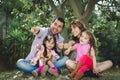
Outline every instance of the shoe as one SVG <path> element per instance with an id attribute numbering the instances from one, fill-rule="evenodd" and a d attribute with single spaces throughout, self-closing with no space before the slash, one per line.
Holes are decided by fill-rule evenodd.
<path id="1" fill-rule="evenodd" d="M 73 71 L 69 74 L 68 75 L 69 78 L 73 78 L 77 72 L 78 71 L 73 70 L 75 71 Z"/>
<path id="2" fill-rule="evenodd" d="M 32 73 L 34 77 L 38 77 L 38 71 L 37 70 L 33 70 Z"/>
<path id="3" fill-rule="evenodd" d="M 46 72 L 48 71 L 48 65 L 45 65 L 42 70 L 41 73 L 42 78 L 43 77 L 46 76 Z"/>
<path id="4" fill-rule="evenodd" d="M 71 76 L 70 78 L 67 74 L 65 77 L 67 80 L 71 80 Z"/>
<path id="5" fill-rule="evenodd" d="M 59 72 L 57 68 L 55 67 L 51 68 L 49 68 L 48 71 L 49 73 L 56 77 L 59 76 Z"/>

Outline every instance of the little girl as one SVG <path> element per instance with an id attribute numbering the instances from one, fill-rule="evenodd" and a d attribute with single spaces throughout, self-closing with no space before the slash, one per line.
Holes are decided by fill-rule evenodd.
<path id="1" fill-rule="evenodd" d="M 90 55 L 90 51 L 92 50 L 89 50 L 94 48 L 94 50 L 96 50 L 95 39 L 92 33 L 87 30 L 83 31 L 79 39 L 79 43 L 77 43 L 73 46 L 69 47 L 65 52 L 66 56 L 67 55 L 71 52 L 69 51 L 76 50 L 77 54 L 76 52 L 76 65 L 74 70 L 69 74 L 67 75 L 73 80 L 77 80 L 81 79 L 86 71 L 92 69 L 96 67 L 96 59 L 95 54 L 91 53 Z"/>
<path id="2" fill-rule="evenodd" d="M 57 52 L 56 47 L 56 41 L 55 37 L 48 35 L 50 36 L 46 36 L 43 42 L 43 45 L 37 45 L 38 52 L 37 52 L 36 56 L 32 59 L 30 63 L 35 65 L 37 62 L 38 60 L 39 62 L 39 66 L 37 70 L 33 70 L 32 73 L 36 78 L 38 75 L 38 73 L 42 76 L 44 77 L 45 76 L 47 71 L 51 74 L 55 76 L 58 76 L 59 74 L 59 73 L 58 69 L 54 66 L 53 62 L 57 60 L 59 57 L 59 55 L 55 53 Z M 48 65 L 50 67 L 48 70 Z"/>

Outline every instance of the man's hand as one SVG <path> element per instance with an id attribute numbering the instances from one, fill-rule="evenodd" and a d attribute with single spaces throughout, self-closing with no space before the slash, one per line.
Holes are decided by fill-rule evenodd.
<path id="1" fill-rule="evenodd" d="M 68 55 L 70 52 L 70 51 L 68 48 L 67 51 L 66 49 L 64 53 L 66 54 L 64 55 Z"/>
<path id="2" fill-rule="evenodd" d="M 64 44 L 62 43 L 58 43 L 57 41 L 57 46 L 59 49 L 63 49 Z"/>
<path id="3" fill-rule="evenodd" d="M 40 31 L 39 27 L 33 27 L 32 29 L 31 27 L 31 32 L 35 35 Z"/>

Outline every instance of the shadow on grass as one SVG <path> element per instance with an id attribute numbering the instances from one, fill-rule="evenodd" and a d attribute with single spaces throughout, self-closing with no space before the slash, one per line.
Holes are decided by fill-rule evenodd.
<path id="1" fill-rule="evenodd" d="M 39 76 L 38 78 L 34 78 L 32 75 L 33 74 L 27 74 L 17 70 L 7 71 L 0 71 L 0 80 L 70 80 L 66 78 L 66 75 L 70 72 L 66 69 L 62 69 L 61 75 L 57 77 L 56 77 L 49 75 L 45 76 L 44 78 Z M 83 77 L 82 80 L 120 80 L 120 69 L 111 69 L 109 70 L 104 72 L 100 74 L 102 76 L 98 78 L 97 78 L 93 77 L 95 78 L 91 77 Z"/>

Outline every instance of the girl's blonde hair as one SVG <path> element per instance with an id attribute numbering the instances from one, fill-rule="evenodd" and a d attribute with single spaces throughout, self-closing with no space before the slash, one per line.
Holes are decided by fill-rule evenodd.
<path id="1" fill-rule="evenodd" d="M 89 37 L 89 43 L 92 48 L 93 46 L 93 49 L 95 50 L 95 54 L 97 50 L 96 43 L 96 39 L 93 33 L 92 33 L 88 30 L 84 30 L 86 31 L 82 31 L 85 32 Z"/>

